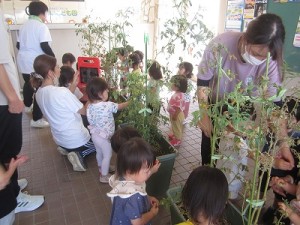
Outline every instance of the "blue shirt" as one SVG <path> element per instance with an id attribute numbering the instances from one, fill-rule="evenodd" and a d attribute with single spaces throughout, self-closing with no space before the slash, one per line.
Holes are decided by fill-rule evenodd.
<path id="1" fill-rule="evenodd" d="M 127 198 L 122 198 L 118 196 L 114 197 L 112 211 L 110 221 L 110 225 L 131 225 L 131 220 L 141 218 L 142 214 L 146 213 L 146 212 L 150 211 L 150 203 L 147 195 L 145 196 L 142 195 L 138 193 L 137 193 Z M 147 225 L 150 225 L 150 223 L 147 223 Z"/>

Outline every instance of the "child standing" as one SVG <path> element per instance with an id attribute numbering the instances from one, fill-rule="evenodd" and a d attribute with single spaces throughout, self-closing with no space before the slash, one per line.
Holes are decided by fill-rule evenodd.
<path id="1" fill-rule="evenodd" d="M 61 69 L 59 80 L 59 86 L 62 87 L 66 87 L 79 99 L 81 99 L 83 97 L 83 93 L 81 92 L 77 86 L 79 73 L 77 70 L 76 74 L 74 70 L 72 67 L 68 66 L 63 66 L 59 69 Z"/>
<path id="2" fill-rule="evenodd" d="M 161 88 L 163 84 L 162 78 L 162 73 L 160 64 L 156 61 L 153 61 L 149 68 L 148 69 L 148 73 L 150 78 L 148 84 L 148 86 L 150 90 L 149 103 L 148 107 L 155 113 L 158 115 L 159 115 L 161 106 L 160 95 Z"/>
<path id="3" fill-rule="evenodd" d="M 191 79 L 193 76 L 193 66 L 191 63 L 187 62 L 181 62 L 179 66 L 178 75 L 182 75 L 186 77 L 188 81 L 188 84 L 187 91 L 185 94 L 185 106 L 184 113 L 185 119 L 184 123 L 186 123 L 186 120 L 188 116 L 190 105 L 191 99 L 192 101 L 192 97 L 191 93 L 193 89 L 193 84 Z"/>
<path id="4" fill-rule="evenodd" d="M 153 218 L 153 217 L 157 215 L 159 209 L 158 207 L 159 203 L 156 198 L 148 196 L 146 192 L 146 182 L 151 174 L 151 169 L 155 161 L 155 157 L 151 146 L 141 138 L 133 138 L 123 144 L 117 156 L 117 165 L 116 174 L 110 178 L 110 186 L 113 188 L 107 195 L 113 199 L 112 213 L 111 214 L 110 225 L 120 225 L 143 224 L 148 225 Z"/>
<path id="5" fill-rule="evenodd" d="M 97 77 L 90 80 L 87 85 L 86 90 L 88 97 L 90 103 L 87 108 L 87 115 L 88 121 L 90 125 L 88 126 L 96 149 L 96 157 L 99 169 L 100 175 L 100 183 L 108 183 L 109 178 L 108 174 L 109 170 L 110 161 L 112 154 L 110 139 L 113 134 L 115 130 L 115 126 L 113 114 L 119 110 L 125 108 L 128 104 L 128 102 L 123 103 L 119 104 L 108 101 L 108 85 L 104 79 Z"/>
<path id="6" fill-rule="evenodd" d="M 183 133 L 183 129 L 184 113 L 183 113 L 185 106 L 185 102 L 184 93 L 186 93 L 187 87 L 187 81 L 186 77 L 180 75 L 176 75 L 171 78 L 170 83 L 171 81 L 171 88 L 174 93 L 171 97 L 171 98 L 168 105 L 168 111 L 170 115 L 170 120 L 171 124 L 172 134 L 169 134 L 170 143 L 174 146 L 179 146 L 181 143 L 181 141 Z"/>
<path id="7" fill-rule="evenodd" d="M 222 216 L 227 201 L 228 193 L 228 184 L 225 175 L 219 169 L 206 166 L 202 166 L 197 168 L 191 173 L 186 182 L 183 188 L 182 193 L 182 202 L 184 207 L 187 211 L 190 217 L 190 221 L 180 223 L 180 225 L 191 225 L 195 224 L 208 225 L 218 224 L 218 223 Z"/>

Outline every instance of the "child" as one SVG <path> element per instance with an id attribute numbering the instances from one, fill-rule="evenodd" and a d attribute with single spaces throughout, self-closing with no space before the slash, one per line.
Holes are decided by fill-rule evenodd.
<path id="1" fill-rule="evenodd" d="M 116 174 L 110 178 L 110 186 L 113 188 L 107 195 L 113 199 L 112 213 L 111 214 L 110 225 L 114 225 L 149 224 L 153 217 L 157 215 L 159 209 L 158 207 L 159 203 L 156 198 L 148 196 L 146 192 L 146 185 L 145 183 L 151 175 L 151 169 L 155 161 L 155 157 L 151 147 L 148 143 L 141 138 L 133 138 L 123 144 L 117 155 L 117 165 Z"/>
<path id="2" fill-rule="evenodd" d="M 140 67 L 141 60 L 139 54 L 135 53 L 133 53 L 129 55 L 129 65 L 131 66 L 130 70 L 132 70 L 131 74 L 134 74 L 139 75 L 143 72 L 142 71 Z"/>
<path id="3" fill-rule="evenodd" d="M 139 68 L 143 71 L 143 65 L 144 67 L 143 61 L 144 57 L 144 53 L 139 50 L 135 50 L 133 53 L 137 54 L 139 56 L 140 60 Z"/>
<path id="4" fill-rule="evenodd" d="M 67 66 L 72 67 L 73 65 L 76 61 L 75 56 L 71 53 L 66 53 L 62 56 L 62 60 L 63 66 Z"/>
<path id="5" fill-rule="evenodd" d="M 299 182 L 298 185 L 294 183 L 294 179 L 289 175 L 287 176 L 282 178 L 276 177 L 272 177 L 272 179 L 270 183 L 270 185 L 274 191 L 282 196 L 286 197 L 287 194 L 292 195 L 297 197 L 297 199 L 294 199 L 290 202 L 290 206 L 288 206 L 283 202 L 279 202 L 278 205 L 281 210 L 287 215 L 293 225 L 300 225 L 300 186 Z"/>
<path id="6" fill-rule="evenodd" d="M 68 66 L 63 66 L 59 69 L 61 69 L 59 80 L 59 86 L 61 87 L 65 87 L 69 88 L 72 93 L 79 99 L 80 99 L 83 97 L 83 93 L 81 92 L 77 86 L 78 82 L 78 76 L 79 74 L 77 70 L 76 74 L 74 70 L 72 67 Z"/>
<path id="7" fill-rule="evenodd" d="M 96 149 L 96 157 L 99 169 L 100 175 L 100 183 L 108 183 L 109 178 L 108 174 L 109 170 L 110 161 L 112 154 L 110 139 L 113 134 L 115 130 L 115 126 L 113 114 L 119 110 L 125 108 L 128 104 L 128 102 L 123 103 L 119 104 L 108 101 L 108 85 L 104 79 L 97 77 L 90 79 L 87 85 L 86 90 L 88 97 L 90 103 L 87 108 L 87 115 L 88 121 L 90 125 L 88 127 L 90 131 L 92 139 Z"/>
<path id="8" fill-rule="evenodd" d="M 186 120 L 188 116 L 190 105 L 190 103 L 192 99 L 191 91 L 193 90 L 193 84 L 191 79 L 193 76 L 193 66 L 191 63 L 187 62 L 181 62 L 179 66 L 178 75 L 182 75 L 186 77 L 188 80 L 188 86 L 187 91 L 185 94 L 185 106 L 184 113 L 185 119 L 184 124 L 187 123 L 187 120 Z"/>
<path id="9" fill-rule="evenodd" d="M 200 166 L 193 171 L 188 178 L 183 188 L 182 193 L 182 203 L 187 212 L 190 217 L 190 221 L 180 223 L 180 225 L 191 225 L 195 224 L 208 225 L 218 224 L 218 223 L 222 216 L 227 201 L 228 193 L 228 184 L 225 176 L 222 171 L 216 168 L 212 168 L 207 166 Z"/>
<path id="10" fill-rule="evenodd" d="M 162 76 L 161 67 L 159 63 L 157 61 L 153 61 L 148 70 L 148 73 L 150 77 L 148 84 L 148 86 L 150 89 L 150 94 L 149 103 L 150 103 L 148 106 L 151 110 L 158 114 L 159 114 L 160 110 L 161 103 L 160 102 L 160 92 L 162 84 L 162 80 L 161 82 Z"/>
<path id="11" fill-rule="evenodd" d="M 111 138 L 111 145 L 113 150 L 117 155 L 123 143 L 135 137 L 141 137 L 141 136 L 138 131 L 134 127 L 128 126 L 126 126 L 116 131 Z M 152 168 L 151 169 L 151 174 L 156 173 L 158 170 L 161 164 L 157 158 Z"/>
<path id="12" fill-rule="evenodd" d="M 120 72 L 120 88 L 123 89 L 125 88 L 124 82 L 126 81 L 128 73 L 129 73 L 128 55 L 128 51 L 124 48 L 120 48 L 118 51 L 117 55 L 119 60 L 117 67 L 117 68 Z"/>
<path id="13" fill-rule="evenodd" d="M 169 135 L 170 143 L 174 146 L 179 146 L 181 143 L 181 141 L 183 133 L 183 129 L 184 113 L 183 113 L 185 106 L 184 93 L 186 92 L 187 88 L 187 81 L 186 77 L 180 75 L 176 75 L 171 78 L 171 87 L 172 89 L 175 93 L 172 95 L 168 105 L 168 111 L 170 115 L 171 128 L 173 133 Z"/>

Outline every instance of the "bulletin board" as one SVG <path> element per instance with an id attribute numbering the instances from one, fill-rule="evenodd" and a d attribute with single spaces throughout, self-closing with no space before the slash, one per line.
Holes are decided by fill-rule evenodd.
<path id="1" fill-rule="evenodd" d="M 294 39 L 297 26 L 300 14 L 300 2 L 277 3 L 272 0 L 268 0 L 268 7 L 267 9 L 268 13 L 274 13 L 280 16 L 282 19 L 285 26 L 286 34 L 284 48 L 284 58 L 288 65 L 292 70 L 296 72 L 300 72 L 300 47 L 295 47 L 293 44 Z"/>

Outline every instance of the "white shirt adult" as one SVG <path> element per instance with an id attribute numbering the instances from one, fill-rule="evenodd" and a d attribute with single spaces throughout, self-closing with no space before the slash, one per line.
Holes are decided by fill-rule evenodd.
<path id="1" fill-rule="evenodd" d="M 0 24 L 1 22 L 0 29 L 0 50 L 1 48 L 0 55 L 0 64 L 3 64 L 4 67 L 8 76 L 8 78 L 12 86 L 19 98 L 21 98 L 20 93 L 20 85 L 18 75 L 15 64 L 11 55 L 8 32 L 6 24 L 4 21 L 3 15 L 1 11 L 0 12 Z M 0 105 L 8 105 L 8 99 L 0 89 Z"/>
<path id="2" fill-rule="evenodd" d="M 20 29 L 19 34 L 17 40 L 20 44 L 20 46 L 17 57 L 17 61 L 18 67 L 20 72 L 24 74 L 29 74 L 34 72 L 33 65 L 34 59 L 38 56 L 46 53 L 42 49 L 40 45 L 41 43 L 46 42 L 50 43 L 52 40 L 49 29 L 48 29 L 47 25 L 42 22 L 42 20 L 37 17 L 33 16 L 34 17 L 30 17 L 28 21 L 24 23 Z"/>
<path id="3" fill-rule="evenodd" d="M 77 148 L 86 144 L 90 140 L 90 136 L 88 130 L 84 127 L 81 116 L 78 112 L 84 106 L 69 89 L 65 87 L 58 87 L 50 85 L 49 86 L 41 87 L 38 90 L 36 94 L 36 100 L 40 107 L 43 114 L 47 119 L 50 125 L 53 138 L 57 145 L 61 146 L 65 148 L 72 149 Z"/>

